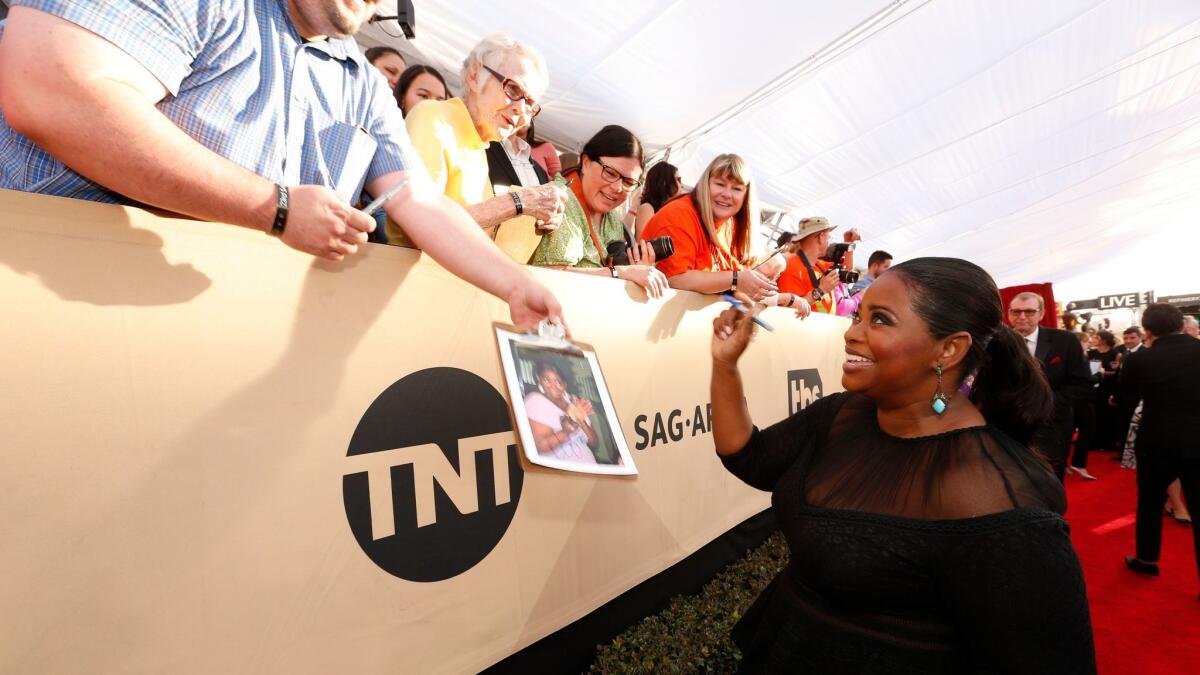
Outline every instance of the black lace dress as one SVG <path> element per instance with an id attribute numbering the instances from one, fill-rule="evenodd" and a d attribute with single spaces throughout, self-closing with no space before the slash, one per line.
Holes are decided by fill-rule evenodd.
<path id="1" fill-rule="evenodd" d="M 1064 521 L 1065 493 L 1048 468 L 1026 448 L 993 427 L 976 427 L 912 440 L 889 436 L 879 428 L 873 401 L 850 393 L 827 396 L 797 414 L 765 430 L 756 429 L 744 450 L 722 459 L 729 470 L 750 485 L 773 493 L 772 503 L 791 552 L 790 564 L 765 590 L 735 628 L 733 638 L 744 654 L 742 672 L 830 673 L 1094 673 L 1096 669 L 1089 612 L 1081 569 Z"/>

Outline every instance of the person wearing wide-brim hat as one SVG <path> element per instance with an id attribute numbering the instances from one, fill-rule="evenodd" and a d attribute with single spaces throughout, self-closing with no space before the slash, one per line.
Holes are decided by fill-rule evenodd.
<path id="1" fill-rule="evenodd" d="M 837 228 L 824 217 L 817 216 L 799 219 L 797 233 L 788 242 L 789 263 L 778 281 L 780 293 L 792 293 L 809 301 L 814 310 L 840 314 L 852 314 L 851 297 L 841 285 L 836 271 L 832 271 L 832 263 L 818 259 L 827 249 L 832 231 Z M 851 228 L 844 233 L 844 241 L 853 242 L 862 239 L 855 228 Z M 842 264 L 848 269 L 853 267 L 853 253 L 848 251 Z M 814 285 L 813 276 L 818 280 Z M 853 301 L 854 309 L 858 301 Z"/>

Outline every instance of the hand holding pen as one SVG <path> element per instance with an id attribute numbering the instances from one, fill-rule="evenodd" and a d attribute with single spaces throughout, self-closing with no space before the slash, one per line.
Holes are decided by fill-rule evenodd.
<path id="1" fill-rule="evenodd" d="M 752 315 L 752 310 L 729 293 L 725 293 L 720 296 L 727 301 L 732 306 L 734 310 L 744 314 L 751 314 L 751 321 L 769 331 L 774 331 L 774 328 L 763 320 L 756 316 Z"/>

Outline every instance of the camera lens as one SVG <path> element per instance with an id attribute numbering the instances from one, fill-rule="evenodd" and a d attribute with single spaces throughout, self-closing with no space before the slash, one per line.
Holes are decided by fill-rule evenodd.
<path id="1" fill-rule="evenodd" d="M 662 236 L 649 241 L 654 252 L 656 261 L 660 261 L 672 256 L 674 252 L 673 242 L 670 236 Z"/>

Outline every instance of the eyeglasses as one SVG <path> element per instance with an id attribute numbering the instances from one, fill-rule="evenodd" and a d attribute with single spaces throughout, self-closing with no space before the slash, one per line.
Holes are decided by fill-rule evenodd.
<path id="1" fill-rule="evenodd" d="M 541 106 L 533 98 L 528 96 L 527 93 L 520 84 L 489 67 L 481 64 L 484 69 L 486 70 L 500 82 L 505 96 L 511 102 L 523 101 L 529 111 L 531 118 L 537 116 L 541 110 Z"/>
<path id="2" fill-rule="evenodd" d="M 1009 309 L 1009 313 L 1012 315 L 1021 316 L 1034 316 L 1042 310 L 1032 309 Z"/>
<path id="3" fill-rule="evenodd" d="M 620 181 L 622 188 L 627 191 L 631 191 L 636 189 L 642 184 L 641 180 L 622 175 L 619 171 L 596 158 L 594 161 L 602 167 L 601 176 L 605 183 L 610 184 Z"/>

